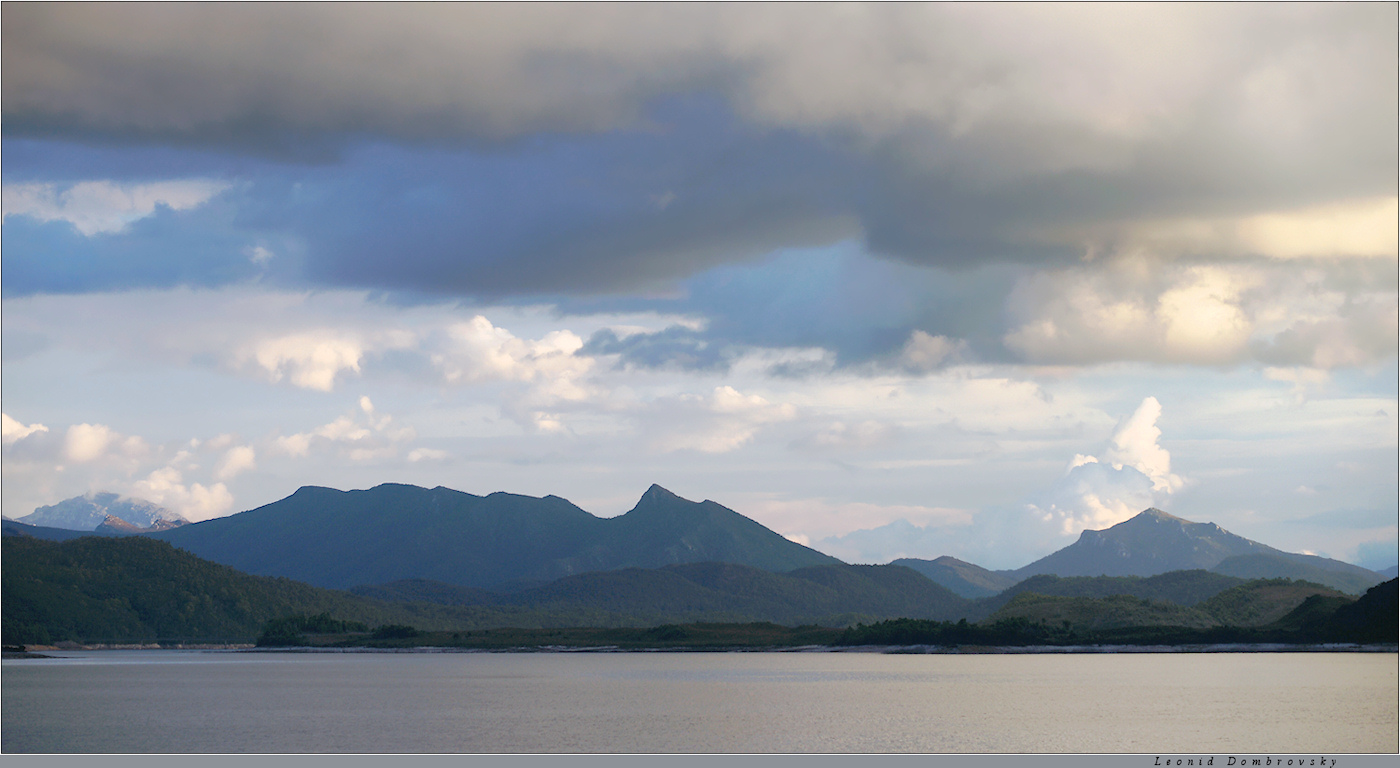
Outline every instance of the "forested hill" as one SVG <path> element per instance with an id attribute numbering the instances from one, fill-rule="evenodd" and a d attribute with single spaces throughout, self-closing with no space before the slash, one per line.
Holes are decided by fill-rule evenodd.
<path id="1" fill-rule="evenodd" d="M 337 591 L 321 589 L 287 579 L 250 576 L 177 550 L 166 543 L 138 537 L 116 538 L 89 536 L 58 543 L 29 537 L 3 537 L 3 571 L 0 575 L 0 605 L 3 609 L 3 640 L 5 644 L 46 643 L 68 640 L 93 642 L 174 639 L 252 641 L 268 620 L 284 615 L 331 613 L 340 619 L 374 624 L 404 622 L 449 626 L 452 612 L 438 609 L 431 616 L 410 606 L 391 605 Z"/>
<path id="2" fill-rule="evenodd" d="M 971 603 L 914 571 L 900 566 L 827 565 L 810 567 L 782 574 L 730 563 L 692 563 L 653 569 L 627 569 L 581 574 L 518 592 L 498 593 L 414 579 L 351 590 L 355 593 L 387 600 L 429 601 L 450 605 L 518 606 L 539 612 L 618 613 L 662 623 L 705 621 L 751 622 L 765 621 L 783 624 L 813 623 L 830 626 L 895 617 L 955 620 L 969 616 Z"/>
<path id="3" fill-rule="evenodd" d="M 270 619 L 293 615 L 330 614 L 334 619 L 374 626 L 394 624 L 437 630 L 468 630 L 502 627 L 648 626 L 683 621 L 763 621 L 834 626 L 906 616 L 937 619 L 959 618 L 967 602 L 911 570 L 886 566 L 818 566 L 783 575 L 734 564 L 710 563 L 582 574 L 522 592 L 503 594 L 440 585 L 433 603 L 432 590 L 405 601 L 388 586 L 379 593 L 392 601 L 310 586 L 284 578 L 251 576 L 144 537 L 83 537 L 62 543 L 12 535 L 3 539 L 2 637 L 6 644 L 46 644 L 63 640 L 82 642 L 172 640 L 252 641 Z M 454 600 L 441 600 L 442 589 L 457 593 Z"/>

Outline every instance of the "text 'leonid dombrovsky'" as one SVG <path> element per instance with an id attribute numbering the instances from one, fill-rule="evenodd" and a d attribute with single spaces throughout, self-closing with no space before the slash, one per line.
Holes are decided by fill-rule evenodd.
<path id="1" fill-rule="evenodd" d="M 1309 766 L 1321 766 L 1329 768 L 1336 765 L 1336 759 L 1322 756 L 1314 757 L 1244 757 L 1229 756 L 1221 758 L 1221 766 L 1229 767 L 1252 768 L 1257 765 L 1266 768 Z M 1156 756 L 1153 766 L 1215 766 L 1215 756 L 1190 758 Z"/>

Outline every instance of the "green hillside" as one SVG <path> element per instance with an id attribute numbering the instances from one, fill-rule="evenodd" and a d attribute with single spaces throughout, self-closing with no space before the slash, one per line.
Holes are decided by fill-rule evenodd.
<path id="1" fill-rule="evenodd" d="M 1345 643 L 1394 645 L 1400 637 L 1397 627 L 1397 580 L 1392 580 L 1372 588 L 1358 600 L 1319 586 L 1268 580 L 1242 585 L 1211 607 L 1207 601 L 1192 607 L 1157 604 L 1125 596 L 1102 598 L 1072 598 L 1021 593 L 1004 608 L 1005 612 L 978 623 L 899 619 L 848 628 L 836 643 L 844 645 L 1024 646 L 1029 645 L 1071 646 L 1247 644 L 1258 643 L 1302 644 Z M 1259 624 L 1263 614 L 1276 608 L 1292 588 L 1294 595 L 1311 592 L 1299 605 L 1275 621 Z M 1222 617 L 1234 623 L 1229 625 L 1216 624 Z M 1165 625 L 1137 622 L 1168 621 Z"/>
<path id="2" fill-rule="evenodd" d="M 1269 553 L 1261 553 L 1230 557 L 1213 566 L 1210 570 L 1217 573 L 1247 579 L 1270 578 L 1285 578 L 1322 584 L 1353 595 L 1360 595 L 1371 587 L 1382 582 L 1383 576 L 1372 571 L 1346 563 L 1316 556 L 1274 551 Z"/>
<path id="3" fill-rule="evenodd" d="M 1008 619 L 1023 619 L 1028 621 L 1082 632 L 1138 626 L 1164 626 L 1205 628 L 1216 624 L 1211 617 L 1193 608 L 1138 598 L 1127 595 L 1116 595 L 1099 598 L 1041 595 L 1030 592 L 1024 592 L 1016 595 L 983 622 L 991 624 Z"/>
<path id="4" fill-rule="evenodd" d="M 991 622 L 1007 619 L 1021 619 L 1086 632 L 1133 627 L 1261 627 L 1275 624 L 1313 597 L 1352 602 L 1338 591 L 1320 585 L 1281 579 L 1267 579 L 1241 583 L 1190 606 L 1121 594 L 1097 597 L 1038 594 L 1034 591 L 1021 590 L 984 621 Z M 1101 588 L 1102 581 L 1088 580 L 1089 590 Z M 1333 610 L 1342 603 L 1334 602 Z M 1082 580 L 1064 579 L 1072 583 Z"/>
<path id="5" fill-rule="evenodd" d="M 1046 575 L 1033 576 L 1017 583 L 994 597 L 979 601 L 984 616 L 1011 602 L 1018 594 L 1026 593 L 1062 597 L 1102 598 L 1120 595 L 1184 606 L 1194 605 L 1227 589 L 1245 582 L 1241 579 L 1197 569 L 1184 571 L 1174 571 L 1149 577 L 1133 576 L 1087 576 L 1065 577 Z"/>
<path id="6" fill-rule="evenodd" d="M 393 600 L 434 600 L 444 604 L 513 606 L 539 613 L 567 612 L 583 616 L 626 615 L 638 621 L 659 623 L 768 621 L 783 624 L 808 623 L 834 627 L 857 621 L 904 616 L 923 618 L 956 619 L 966 616 L 970 603 L 908 568 L 896 566 L 821 565 L 781 574 L 732 563 L 694 563 L 654 569 L 627 569 L 586 573 L 561 579 L 543 586 L 510 593 L 499 594 L 416 580 L 355 589 L 355 593 Z"/>
<path id="7" fill-rule="evenodd" d="M 329 612 L 340 618 L 373 624 L 399 619 L 424 622 L 432 619 L 420 612 L 278 578 L 253 577 L 176 550 L 170 545 L 137 537 L 117 539 L 89 535 L 62 543 L 26 537 L 3 538 L 3 572 L 0 577 L 3 593 L 3 641 L 8 644 L 108 640 L 144 640 L 164 638 L 191 638 L 248 641 L 256 637 L 267 620 L 284 614 Z"/>

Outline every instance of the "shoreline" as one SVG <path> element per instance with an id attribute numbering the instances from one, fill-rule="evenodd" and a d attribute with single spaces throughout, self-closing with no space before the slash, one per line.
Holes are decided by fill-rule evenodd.
<path id="1" fill-rule="evenodd" d="M 1061 655 L 1114 654 L 1321 653 L 1398 653 L 1400 649 L 1396 644 L 1329 643 L 1325 644 L 1243 644 L 1239 643 L 1175 645 L 976 646 L 893 645 L 889 646 L 831 646 L 823 645 L 788 647 L 744 648 L 671 647 L 665 648 L 625 648 L 617 646 L 541 646 L 506 648 L 479 648 L 426 646 L 398 648 L 293 646 L 260 648 L 250 644 L 186 643 L 169 645 L 133 644 L 96 644 L 73 647 L 26 646 L 24 650 L 5 650 L 3 659 L 54 659 L 63 657 L 49 654 L 69 652 L 152 650 L 217 651 L 244 653 L 341 654 L 472 654 L 495 653 L 537 654 L 590 653 L 866 653 L 892 655 Z"/>

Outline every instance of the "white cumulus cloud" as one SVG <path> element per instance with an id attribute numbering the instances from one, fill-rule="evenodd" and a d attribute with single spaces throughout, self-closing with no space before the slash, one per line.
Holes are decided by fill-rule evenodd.
<path id="1" fill-rule="evenodd" d="M 243 472 L 252 470 L 256 468 L 256 455 L 253 447 L 244 445 L 231 448 L 227 451 L 215 470 L 215 477 L 221 481 L 227 481 Z"/>
<path id="2" fill-rule="evenodd" d="M 252 353 L 253 357 L 275 382 L 288 377 L 295 386 L 329 392 L 333 389 L 337 376 L 344 371 L 360 372 L 364 350 L 360 339 L 330 332 L 311 332 L 264 340 L 258 343 Z"/>
<path id="3" fill-rule="evenodd" d="M 505 328 L 495 327 L 485 316 L 477 315 L 468 321 L 451 325 L 445 330 L 444 339 L 431 359 L 447 383 L 466 384 L 493 381 L 514 381 L 527 382 L 545 379 L 561 383 L 561 393 L 566 391 L 572 381 L 588 371 L 593 365 L 593 359 L 575 354 L 585 344 L 581 338 L 568 330 L 554 331 L 537 340 L 519 339 Z"/>
<path id="4" fill-rule="evenodd" d="M 81 463 L 95 460 L 105 453 L 109 445 L 117 441 L 121 437 L 105 425 L 83 423 L 70 426 L 66 433 L 65 448 L 65 456 L 72 461 Z"/>
<path id="5" fill-rule="evenodd" d="M 197 483 L 186 484 L 181 470 L 173 466 L 166 466 L 152 472 L 145 478 L 132 485 L 133 495 L 174 510 L 193 521 L 204 520 L 224 515 L 232 508 L 234 501 L 231 494 L 222 482 L 207 486 Z"/>
<path id="6" fill-rule="evenodd" d="M 40 423 L 25 425 L 7 414 L 0 414 L 0 438 L 4 445 L 10 445 L 32 434 L 49 432 L 48 427 Z"/>
<path id="7" fill-rule="evenodd" d="M 1184 485 L 1184 479 L 1170 472 L 1170 454 L 1157 443 L 1162 431 L 1155 425 L 1163 410 L 1155 397 L 1148 397 L 1114 432 L 1104 453 L 1104 461 L 1092 455 L 1076 454 L 1062 478 L 1028 507 L 1033 515 L 1057 527 L 1059 534 L 1070 535 L 1086 529 L 1102 529 L 1126 520 L 1147 508 L 1157 504 Z"/>
<path id="8" fill-rule="evenodd" d="M 23 216 L 45 222 L 59 220 L 66 221 L 85 236 L 120 233 L 132 223 L 154 214 L 160 205 L 177 211 L 196 208 L 229 187 L 228 183 L 204 179 L 190 179 L 141 184 L 125 184 L 104 180 L 80 182 L 62 189 L 53 184 L 33 183 L 5 185 L 0 193 L 3 197 L 4 217 Z"/>
<path id="9" fill-rule="evenodd" d="M 1162 412 L 1162 407 L 1155 397 L 1148 397 L 1142 402 L 1137 410 L 1120 426 L 1111 439 L 1106 459 L 1115 464 L 1131 466 L 1141 472 L 1152 480 L 1154 490 L 1170 493 L 1180 489 L 1183 484 L 1182 479 L 1170 472 L 1170 454 L 1157 443 L 1162 431 L 1155 425 Z"/>

